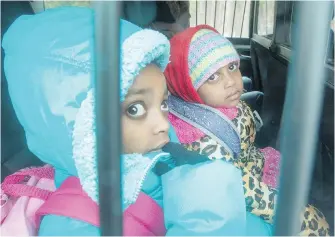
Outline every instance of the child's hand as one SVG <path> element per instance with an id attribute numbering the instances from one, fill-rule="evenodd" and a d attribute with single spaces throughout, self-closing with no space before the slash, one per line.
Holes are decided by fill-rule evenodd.
<path id="1" fill-rule="evenodd" d="M 179 166 L 186 165 L 194 165 L 203 162 L 209 161 L 209 158 L 207 156 L 198 154 L 197 152 L 190 151 L 183 147 L 181 144 L 175 143 L 170 142 L 164 146 L 162 150 L 168 153 L 172 156 L 164 160 L 158 161 L 153 170 L 153 172 L 160 176 L 168 172 L 174 168 Z"/>

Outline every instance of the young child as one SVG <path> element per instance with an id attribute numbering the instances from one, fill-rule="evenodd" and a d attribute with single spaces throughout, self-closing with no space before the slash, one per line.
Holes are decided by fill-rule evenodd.
<path id="1" fill-rule="evenodd" d="M 168 123 L 167 88 L 163 72 L 169 60 L 169 42 L 166 37 L 155 31 L 142 29 L 126 21 L 120 21 L 121 60 L 120 102 L 122 106 L 121 116 L 124 152 L 121 158 L 123 163 L 122 172 L 122 202 L 124 235 L 145 236 L 178 235 L 245 235 L 251 233 L 255 235 L 269 235 L 269 225 L 259 218 L 247 213 L 243 193 L 241 171 L 224 160 L 209 161 L 207 156 L 202 156 L 188 151 L 180 145 Z M 96 220 L 98 215 L 98 194 L 94 105 L 94 84 L 92 75 L 94 71 L 94 15 L 92 10 L 87 8 L 66 7 L 49 10 L 33 16 L 22 16 L 13 24 L 4 37 L 3 46 L 5 53 L 5 71 L 11 98 L 18 118 L 25 130 L 29 149 L 42 160 L 55 168 L 55 185 L 57 189 L 39 210 L 40 226 L 38 235 L 79 236 L 100 236 L 99 224 Z M 92 218 L 90 222 L 84 221 L 77 212 L 70 216 L 62 216 L 62 209 L 75 206 L 82 212 L 90 211 Z M 78 204 L 78 200 L 83 195 L 93 203 L 91 211 L 88 206 Z M 59 207 L 50 212 L 50 200 Z M 71 197 L 64 201 L 64 194 Z"/>
<path id="2" fill-rule="evenodd" d="M 179 139 L 187 148 L 208 156 L 212 159 L 225 159 L 242 169 L 243 175 L 245 196 L 248 210 L 257 215 L 262 217 L 271 223 L 274 213 L 277 191 L 269 187 L 277 188 L 277 179 L 279 175 L 279 152 L 271 148 L 261 150 L 253 146 L 256 134 L 255 119 L 250 109 L 245 103 L 240 101 L 240 97 L 243 90 L 242 78 L 239 69 L 239 56 L 231 43 L 210 26 L 202 25 L 203 26 L 192 27 L 174 36 L 171 40 L 171 61 L 165 72 L 168 88 L 171 93 L 169 97 L 169 119 L 175 129 Z M 304 215 L 301 234 L 313 234 L 328 233 L 329 227 L 323 215 L 312 206 L 308 206 L 305 213 L 314 213 L 314 215 Z M 311 222 L 318 223 L 318 228 L 308 228 Z"/>
<path id="3" fill-rule="evenodd" d="M 170 119 L 175 128 L 179 138 L 182 143 L 191 143 L 206 135 L 212 134 L 220 140 L 220 143 L 225 143 L 220 136 L 226 136 L 224 128 L 219 128 L 224 132 L 216 134 L 213 130 L 206 132 L 210 127 L 199 129 L 199 127 L 190 126 L 186 121 L 180 118 L 180 111 L 175 111 L 175 106 L 172 104 L 181 102 L 178 98 L 184 101 L 203 105 L 196 110 L 200 113 L 204 110 L 208 109 L 207 105 L 218 110 L 218 118 L 212 116 L 214 122 L 220 122 L 224 120 L 233 123 L 233 126 L 226 125 L 235 129 L 231 135 L 238 140 L 232 140 L 233 144 L 225 144 L 227 150 L 234 149 L 225 155 L 238 154 L 242 165 L 247 167 L 255 177 L 262 178 L 264 182 L 273 187 L 277 186 L 276 178 L 279 173 L 279 153 L 270 148 L 265 149 L 268 152 L 263 152 L 254 146 L 254 142 L 256 134 L 254 117 L 249 107 L 244 103 L 240 101 L 240 97 L 243 91 L 243 86 L 241 74 L 238 69 L 239 65 L 239 57 L 231 43 L 209 28 L 198 31 L 202 26 L 195 28 L 190 28 L 172 39 L 173 49 L 176 53 L 172 52 L 172 62 L 166 72 L 169 88 L 172 94 L 171 99 L 172 110 L 170 115 Z M 272 172 L 271 175 L 267 175 L 268 168 Z M 184 64 L 188 61 L 187 69 Z M 265 171 L 263 176 L 263 168 L 265 165 Z M 209 150 L 207 145 L 204 149 Z M 209 149 L 212 153 L 214 149 Z M 189 49 L 189 53 L 185 52 Z M 178 112 L 178 116 L 174 115 Z"/>

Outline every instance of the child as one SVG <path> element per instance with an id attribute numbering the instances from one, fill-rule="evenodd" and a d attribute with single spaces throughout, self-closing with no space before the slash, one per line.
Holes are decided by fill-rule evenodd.
<path id="1" fill-rule="evenodd" d="M 213 27 L 203 25 L 203 26 L 192 27 L 174 36 L 171 40 L 171 62 L 166 69 L 165 73 L 169 90 L 172 94 L 169 98 L 169 119 L 176 130 L 179 140 L 190 150 L 195 150 L 202 154 L 208 155 L 211 159 L 224 159 L 230 161 L 236 166 L 243 170 L 244 187 L 248 211 L 260 216 L 271 223 L 274 212 L 277 191 L 269 187 L 277 187 L 277 179 L 279 175 L 279 152 L 271 148 L 260 150 L 254 146 L 255 134 L 255 119 L 250 109 L 245 103 L 240 101 L 240 97 L 243 90 L 242 78 L 239 69 L 239 56 L 231 43 L 217 32 Z M 308 206 L 306 213 L 314 213 L 316 218 L 303 221 L 302 234 L 309 233 L 320 235 L 312 228 L 308 229 L 308 222 L 318 223 L 320 233 L 325 233 L 330 229 L 323 215 L 312 206 Z M 310 218 L 311 214 L 304 217 Z"/>
<path id="2" fill-rule="evenodd" d="M 278 167 L 279 157 L 279 153 L 271 149 L 270 156 L 265 157 L 265 153 L 255 148 L 254 143 L 256 133 L 254 116 L 247 105 L 239 100 L 243 90 L 242 78 L 238 69 L 239 63 L 239 57 L 232 45 L 224 38 L 210 29 L 206 29 L 196 32 L 197 29 L 201 29 L 202 25 L 196 28 L 191 28 L 173 38 L 172 43 L 176 54 L 172 54 L 172 62 L 165 73 L 168 78 L 168 84 L 172 94 L 171 100 L 178 101 L 178 98 L 174 99 L 176 96 L 187 102 L 202 104 L 217 108 L 221 111 L 220 115 L 224 114 L 232 121 L 237 130 L 231 135 L 242 141 L 236 141 L 234 153 L 238 153 L 241 164 L 247 167 L 252 173 L 256 177 L 262 178 L 264 163 L 267 170 L 271 166 L 274 167 L 270 170 L 274 173 L 269 177 L 265 175 L 262 180 L 273 187 L 276 187 L 276 179 L 271 179 L 271 177 L 277 177 L 279 171 Z M 190 143 L 197 140 L 206 134 L 195 128 L 189 125 L 182 120 L 176 118 L 173 106 L 170 118 L 182 143 Z M 188 58 L 181 59 L 180 55 L 184 55 L 186 46 L 189 51 Z M 184 65 L 182 60 L 189 60 L 189 69 L 183 69 Z M 174 71 L 181 71 L 184 73 L 173 74 Z M 196 34 L 191 42 L 191 34 Z M 224 81 L 222 80 L 229 74 L 229 78 Z M 225 144 L 231 148 L 231 144 Z M 191 44 L 186 45 L 185 41 Z M 223 69 L 222 64 L 227 68 Z"/>
<path id="3" fill-rule="evenodd" d="M 169 143 L 169 139 L 178 142 L 168 124 L 167 89 L 163 72 L 169 60 L 169 42 L 163 35 L 155 31 L 142 29 L 126 21 L 120 21 L 120 37 L 122 45 L 120 95 L 124 153 L 121 158 L 123 163 L 122 171 L 123 189 L 122 209 L 124 214 L 124 235 L 150 236 L 175 235 L 243 235 L 247 233 L 268 234 L 268 225 L 258 218 L 247 213 L 243 193 L 241 172 L 227 161 L 210 161 L 205 157 L 188 153 L 181 145 Z M 5 53 L 5 71 L 8 82 L 10 95 L 18 118 L 25 130 L 29 149 L 41 159 L 55 168 L 55 185 L 57 189 L 39 210 L 41 221 L 38 235 L 100 236 L 99 223 L 95 221 L 85 222 L 75 212 L 71 217 L 62 215 L 62 208 L 76 206 L 83 211 L 88 206 L 78 204 L 77 200 L 82 195 L 74 196 L 65 202 L 60 194 L 83 193 L 93 204 L 94 211 L 90 210 L 93 217 L 97 217 L 98 191 L 95 149 L 94 85 L 93 80 L 94 27 L 93 11 L 87 8 L 66 7 L 51 10 L 32 16 L 22 16 L 13 24 L 4 37 L 3 46 Z M 47 208 L 51 199 L 59 208 L 48 213 Z M 202 177 L 208 177 L 207 183 Z"/>

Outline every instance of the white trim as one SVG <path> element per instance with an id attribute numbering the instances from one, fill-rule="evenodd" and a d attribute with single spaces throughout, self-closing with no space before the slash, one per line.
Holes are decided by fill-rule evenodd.
<path id="1" fill-rule="evenodd" d="M 133 34 L 124 41 L 122 45 L 122 62 L 121 89 L 120 98 L 121 102 L 124 100 L 127 93 L 135 78 L 144 67 L 153 62 L 157 64 L 160 68 L 163 73 L 166 67 L 169 62 L 170 52 L 170 44 L 168 39 L 162 34 L 156 31 L 148 29 L 144 29 L 137 32 Z"/>

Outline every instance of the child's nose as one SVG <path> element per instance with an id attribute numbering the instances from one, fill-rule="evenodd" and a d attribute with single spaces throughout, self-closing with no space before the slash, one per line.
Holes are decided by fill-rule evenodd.
<path id="1" fill-rule="evenodd" d="M 227 84 L 226 82 L 226 87 L 230 87 L 235 85 L 236 83 L 236 82 L 235 78 L 231 75 L 227 75 L 226 78 Z"/>
<path id="2" fill-rule="evenodd" d="M 163 133 L 167 133 L 169 129 L 169 124 L 167 116 L 163 113 L 162 112 L 158 113 L 154 120 L 155 122 L 154 133 L 156 134 Z"/>

